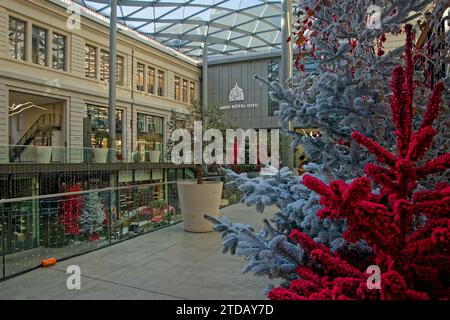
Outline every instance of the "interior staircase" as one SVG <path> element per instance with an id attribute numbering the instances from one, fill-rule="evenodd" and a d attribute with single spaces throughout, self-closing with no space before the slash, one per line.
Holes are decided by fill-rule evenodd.
<path id="1" fill-rule="evenodd" d="M 11 146 L 9 154 L 10 162 L 16 162 L 18 159 L 20 162 L 20 156 L 28 146 L 38 138 L 42 136 L 44 132 L 53 130 L 54 131 L 61 130 L 61 114 L 42 114 L 33 124 L 27 131 L 19 141 L 13 146 Z"/>

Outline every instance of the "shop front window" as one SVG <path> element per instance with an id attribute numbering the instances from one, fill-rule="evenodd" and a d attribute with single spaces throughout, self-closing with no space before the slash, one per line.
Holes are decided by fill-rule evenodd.
<path id="1" fill-rule="evenodd" d="M 163 149 L 163 142 L 164 118 L 146 114 L 138 113 L 137 116 L 137 150 L 139 153 L 141 161 L 160 162 Z"/>
<path id="2" fill-rule="evenodd" d="M 91 143 L 93 147 L 108 148 L 108 142 L 106 138 L 101 138 L 109 131 L 108 126 L 108 108 L 103 106 L 87 105 L 87 112 L 90 117 L 92 122 Z M 117 155 L 121 154 L 124 146 L 123 143 L 123 110 L 116 110 L 116 131 L 115 144 Z"/>

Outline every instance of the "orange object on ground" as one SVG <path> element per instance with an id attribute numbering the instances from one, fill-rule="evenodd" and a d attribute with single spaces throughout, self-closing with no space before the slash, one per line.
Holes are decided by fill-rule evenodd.
<path id="1" fill-rule="evenodd" d="M 44 259 L 41 261 L 41 265 L 42 267 L 46 267 L 56 264 L 57 260 L 56 258 L 47 258 L 49 259 Z"/>

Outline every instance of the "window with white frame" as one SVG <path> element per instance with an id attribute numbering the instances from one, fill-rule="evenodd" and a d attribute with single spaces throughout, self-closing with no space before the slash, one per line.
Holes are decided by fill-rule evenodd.
<path id="1" fill-rule="evenodd" d="M 32 30 L 32 62 L 39 65 L 44 66 L 48 65 L 47 64 L 47 30 L 33 25 Z"/>
<path id="2" fill-rule="evenodd" d="M 145 91 L 145 65 L 140 63 L 137 64 L 136 84 L 136 89 L 139 91 Z"/>
<path id="3" fill-rule="evenodd" d="M 178 101 L 181 101 L 180 89 L 181 81 L 180 77 L 175 76 L 174 85 L 175 90 L 174 93 L 174 99 Z"/>
<path id="4" fill-rule="evenodd" d="M 62 35 L 55 33 L 53 33 L 52 40 L 52 54 L 53 68 L 59 70 L 65 70 L 66 56 L 66 37 Z"/>
<path id="5" fill-rule="evenodd" d="M 158 95 L 162 97 L 163 96 L 165 95 L 165 72 L 160 70 L 158 70 Z"/>
<path id="6" fill-rule="evenodd" d="M 189 84 L 188 80 L 183 79 L 182 94 L 182 99 L 184 103 L 187 103 L 188 101 L 188 82 Z"/>
<path id="7" fill-rule="evenodd" d="M 90 45 L 86 45 L 85 48 L 85 75 L 87 78 L 94 79 L 96 78 L 97 66 L 97 52 L 96 47 Z"/>
<path id="8" fill-rule="evenodd" d="M 10 17 L 9 20 L 9 44 L 10 54 L 11 58 L 21 60 L 25 60 L 25 50 L 26 44 L 25 46 L 26 32 L 26 22 Z"/>
<path id="9" fill-rule="evenodd" d="M 150 94 L 155 94 L 155 68 L 149 66 L 148 69 L 148 87 L 147 87 L 149 95 Z"/>

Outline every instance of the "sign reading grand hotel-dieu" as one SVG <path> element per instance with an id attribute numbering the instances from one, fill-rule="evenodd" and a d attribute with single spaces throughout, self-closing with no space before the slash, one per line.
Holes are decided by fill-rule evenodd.
<path id="1" fill-rule="evenodd" d="M 256 103 L 244 103 L 245 101 L 245 97 L 243 89 L 239 87 L 238 83 L 235 83 L 234 87 L 231 90 L 229 95 L 229 99 L 228 99 L 231 104 L 217 107 L 221 110 L 247 109 L 250 108 L 257 108 L 260 106 Z"/>

